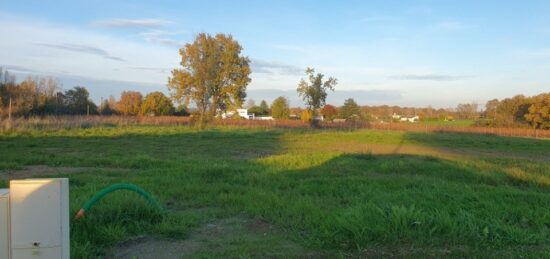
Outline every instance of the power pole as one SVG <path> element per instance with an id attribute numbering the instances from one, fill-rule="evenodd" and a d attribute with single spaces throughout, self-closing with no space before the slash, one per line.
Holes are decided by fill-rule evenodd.
<path id="1" fill-rule="evenodd" d="M 87 108 L 87 116 L 89 116 L 89 108 L 90 108 L 88 103 Z"/>
<path id="2" fill-rule="evenodd" d="M 8 116 L 8 120 L 11 121 L 12 104 L 12 99 L 10 95 L 9 103 Z"/>

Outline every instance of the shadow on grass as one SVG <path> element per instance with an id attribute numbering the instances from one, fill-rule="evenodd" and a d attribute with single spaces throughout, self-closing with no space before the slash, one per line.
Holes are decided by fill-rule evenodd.
<path id="1" fill-rule="evenodd" d="M 114 129 L 86 130 L 80 131 L 80 135 L 55 135 L 39 136 L 27 135 L 13 136 L 0 138 L 0 169 L 10 169 L 23 165 L 35 165 L 97 167 L 130 168 L 138 169 L 174 166 L 189 160 L 202 160 L 206 161 L 214 159 L 241 160 L 251 159 L 269 155 L 279 152 L 281 148 L 279 140 L 280 131 L 245 130 L 220 130 L 194 131 L 183 128 L 175 128 L 162 132 L 141 128 L 137 131 Z"/>
<path id="2" fill-rule="evenodd" d="M 255 183 L 253 188 L 245 195 L 236 199 L 251 213 L 264 217 L 286 227 L 299 236 L 300 240 L 312 247 L 361 252 L 366 249 L 378 256 L 389 255 L 407 256 L 418 255 L 440 257 L 448 254 L 459 255 L 475 255 L 485 249 L 514 254 L 514 247 L 538 245 L 547 246 L 550 237 L 546 229 L 550 221 L 546 212 L 550 207 L 550 194 L 533 185 L 527 185 L 519 188 L 505 175 L 493 172 L 480 172 L 458 162 L 423 156 L 403 155 L 344 154 L 327 159 L 313 167 L 290 170 L 269 168 L 267 177 Z M 278 161 L 270 161 L 266 164 L 259 162 L 265 166 L 275 165 Z M 293 158 L 281 156 L 280 161 Z"/>

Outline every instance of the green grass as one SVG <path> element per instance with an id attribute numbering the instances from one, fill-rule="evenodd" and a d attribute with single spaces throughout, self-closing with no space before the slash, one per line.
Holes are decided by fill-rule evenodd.
<path id="1" fill-rule="evenodd" d="M 279 238 L 270 239 L 274 247 L 286 238 L 304 248 L 286 252 L 284 257 L 305 257 L 304 250 L 317 251 L 318 255 L 334 256 L 463 257 L 544 257 L 550 252 L 550 141 L 469 134 L 390 132 L 369 130 L 349 131 L 327 131 L 262 129 L 214 128 L 202 132 L 186 127 L 131 126 L 66 130 L 53 132 L 28 131 L 0 134 L 0 170 L 17 170 L 29 165 L 47 165 L 55 167 L 79 167 L 79 173 L 58 174 L 70 178 L 71 213 L 75 213 L 95 192 L 114 183 L 124 182 L 136 184 L 154 195 L 167 210 L 166 214 L 159 214 L 138 197 L 123 192 L 110 195 L 96 205 L 83 220 L 71 222 L 71 253 L 74 258 L 101 257 L 114 244 L 139 235 L 159 236 L 184 240 L 196 229 L 215 219 L 221 220 L 244 214 L 254 218 L 261 218 L 281 229 Z M 196 257 L 266 257 L 278 255 L 243 239 L 245 243 L 227 242 L 221 247 L 198 250 Z M 0 180 L 0 188 L 9 183 Z"/>

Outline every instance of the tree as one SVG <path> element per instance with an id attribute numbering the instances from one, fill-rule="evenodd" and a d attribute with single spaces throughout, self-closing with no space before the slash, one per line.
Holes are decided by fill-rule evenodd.
<path id="1" fill-rule="evenodd" d="M 89 99 L 89 93 L 85 87 L 77 86 L 64 92 L 64 100 L 66 108 L 68 113 L 78 115 L 88 114 L 92 114 L 96 112 L 97 108 L 95 104 Z"/>
<path id="2" fill-rule="evenodd" d="M 171 115 L 174 111 L 174 107 L 171 100 L 162 93 L 160 92 L 152 92 L 146 96 L 144 101 L 142 105 L 142 114 L 146 115 L 151 114 L 156 116 L 163 115 Z"/>
<path id="3" fill-rule="evenodd" d="M 179 116 L 189 116 L 190 114 L 187 107 L 184 105 L 182 104 L 178 106 L 175 110 L 174 115 Z"/>
<path id="4" fill-rule="evenodd" d="M 535 128 L 546 129 L 550 129 L 550 93 L 546 93 L 548 94 L 543 94 L 538 96 L 534 98 L 533 103 L 529 108 L 527 114 L 525 114 L 525 119 Z"/>
<path id="5" fill-rule="evenodd" d="M 276 119 L 288 119 L 290 113 L 288 101 L 287 99 L 281 96 L 274 100 L 271 106 L 271 109 L 272 117 Z"/>
<path id="6" fill-rule="evenodd" d="M 458 104 L 457 108 L 456 109 L 457 114 L 460 119 L 475 119 L 479 116 L 478 109 L 479 105 L 475 102 L 473 102 L 469 104 Z"/>
<path id="7" fill-rule="evenodd" d="M 328 104 L 327 104 L 321 109 L 320 113 L 327 119 L 333 119 L 338 113 L 338 112 L 335 106 Z"/>
<path id="8" fill-rule="evenodd" d="M 309 83 L 302 78 L 298 86 L 297 91 L 300 97 L 301 97 L 312 114 L 310 122 L 314 125 L 316 121 L 314 119 L 317 114 L 317 110 L 321 107 L 325 105 L 328 90 L 334 91 L 334 88 L 337 84 L 337 78 L 329 77 L 327 81 L 323 81 L 324 75 L 320 73 L 315 74 L 315 70 L 312 68 L 307 68 L 306 73 L 309 78 Z"/>
<path id="9" fill-rule="evenodd" d="M 99 113 L 102 115 L 111 115 L 116 114 L 117 102 L 114 96 L 110 95 L 108 99 L 102 101 L 99 108 Z"/>
<path id="10" fill-rule="evenodd" d="M 122 91 L 120 99 L 116 106 L 116 110 L 119 114 L 127 116 L 130 115 L 139 115 L 141 111 L 141 107 L 143 100 L 141 93 L 134 91 Z"/>
<path id="11" fill-rule="evenodd" d="M 100 104 L 98 111 L 100 115 L 112 115 L 116 112 L 115 111 L 111 106 L 110 107 L 109 100 L 103 100 Z"/>
<path id="12" fill-rule="evenodd" d="M 262 109 L 264 114 L 267 115 L 270 113 L 270 109 L 266 101 L 264 100 L 262 100 L 259 107 Z"/>
<path id="13" fill-rule="evenodd" d="M 361 113 L 361 110 L 358 104 L 352 98 L 348 98 L 350 99 L 345 100 L 344 104 L 341 108 L 340 106 L 338 117 L 345 119 L 362 119 L 363 117 Z"/>
<path id="14" fill-rule="evenodd" d="M 485 118 L 495 120 L 496 118 L 497 108 L 499 104 L 499 100 L 497 99 L 488 100 L 485 106 L 485 110 L 484 112 Z"/>
<path id="15" fill-rule="evenodd" d="M 191 99 L 196 105 L 199 117 L 198 122 L 202 128 L 208 119 L 215 116 L 217 112 L 223 112 L 230 108 L 240 107 L 246 96 L 246 87 L 251 80 L 249 76 L 251 72 L 249 65 L 250 61 L 247 57 L 241 56 L 242 46 L 230 35 L 218 34 L 214 37 L 205 33 L 200 33 L 195 39 L 193 43 L 186 44 L 180 51 L 182 68 L 172 70 L 172 74 L 168 82 L 168 88 L 175 99 L 187 105 Z"/>
<path id="16" fill-rule="evenodd" d="M 308 109 L 304 109 L 301 113 L 300 119 L 304 122 L 311 122 L 313 119 L 313 113 Z"/>
<path id="17" fill-rule="evenodd" d="M 259 116 L 268 115 L 268 111 L 259 106 L 254 106 L 250 108 L 249 107 L 248 112 L 251 113 L 255 114 L 255 116 Z"/>

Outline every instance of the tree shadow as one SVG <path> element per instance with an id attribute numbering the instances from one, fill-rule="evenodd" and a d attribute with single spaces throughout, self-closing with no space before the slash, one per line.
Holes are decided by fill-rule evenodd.
<path id="1" fill-rule="evenodd" d="M 459 162 L 427 156 L 396 154 L 379 155 L 367 154 L 345 154 L 335 156 L 313 167 L 296 169 L 267 169 L 267 177 L 257 180 L 242 202 L 248 212 L 264 217 L 299 234 L 297 238 L 313 247 L 356 251 L 381 249 L 374 254 L 420 255 L 443 256 L 451 254 L 474 255 L 481 249 L 499 250 L 504 246 L 512 253 L 515 246 L 545 245 L 550 235 L 539 227 L 546 224 L 545 215 L 550 206 L 548 202 L 549 194 L 533 184 L 519 186 L 504 175 L 493 172 L 480 172 Z"/>

